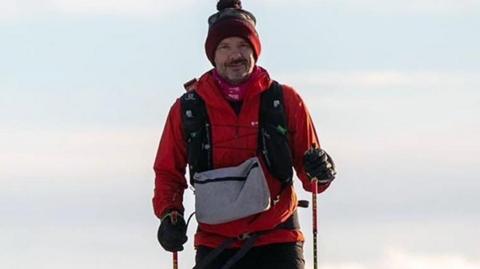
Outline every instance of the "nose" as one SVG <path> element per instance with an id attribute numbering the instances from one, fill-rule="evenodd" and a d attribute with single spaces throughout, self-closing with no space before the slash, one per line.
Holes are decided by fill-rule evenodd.
<path id="1" fill-rule="evenodd" d="M 240 49 L 236 48 L 232 50 L 230 56 L 231 59 L 236 59 L 243 58 L 242 54 Z"/>

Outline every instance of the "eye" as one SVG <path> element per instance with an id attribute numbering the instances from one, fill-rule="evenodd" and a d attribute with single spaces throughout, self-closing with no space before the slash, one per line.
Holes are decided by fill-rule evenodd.
<path id="1" fill-rule="evenodd" d="M 216 48 L 219 49 L 227 49 L 230 47 L 226 44 L 221 44 Z"/>

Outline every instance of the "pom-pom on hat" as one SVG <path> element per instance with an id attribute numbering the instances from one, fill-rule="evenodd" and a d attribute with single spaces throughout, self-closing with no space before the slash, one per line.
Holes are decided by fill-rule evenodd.
<path id="1" fill-rule="evenodd" d="M 242 9 L 241 0 L 218 0 L 217 7 L 218 12 L 210 16 L 208 20 L 209 25 L 209 29 L 205 44 L 205 48 L 207 56 L 211 63 L 215 65 L 214 60 L 216 48 L 221 41 L 226 38 L 235 36 L 243 38 L 250 43 L 254 52 L 255 61 L 257 60 L 261 50 L 261 45 L 258 34 L 255 28 L 256 24 L 256 20 L 253 14 L 247 11 Z"/>

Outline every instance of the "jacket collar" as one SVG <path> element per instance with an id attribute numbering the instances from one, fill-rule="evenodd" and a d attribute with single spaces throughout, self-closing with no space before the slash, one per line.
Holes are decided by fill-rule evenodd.
<path id="1" fill-rule="evenodd" d="M 222 90 L 220 89 L 218 84 L 213 76 L 213 69 L 201 75 L 196 88 L 196 92 L 201 96 L 205 103 L 211 106 L 217 106 L 225 104 L 228 104 L 228 102 L 223 95 Z M 270 87 L 271 81 L 269 74 L 266 70 L 258 66 L 262 71 L 260 75 L 256 78 L 249 82 L 248 88 L 245 94 L 243 102 L 248 102 L 248 99 L 252 98 L 260 94 L 266 90 Z"/>

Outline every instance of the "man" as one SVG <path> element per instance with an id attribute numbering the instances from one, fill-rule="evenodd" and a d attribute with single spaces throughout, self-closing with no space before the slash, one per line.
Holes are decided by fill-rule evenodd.
<path id="1" fill-rule="evenodd" d="M 266 70 L 256 64 L 261 51 L 261 43 L 255 28 L 256 18 L 249 12 L 242 9 L 240 1 L 221 1 L 217 3 L 218 12 L 209 17 L 209 30 L 205 45 L 206 55 L 214 67 L 188 86 L 192 91 L 177 100 L 170 110 L 163 132 L 154 166 L 156 174 L 153 204 L 156 216 L 162 219 L 157 238 L 164 249 L 171 252 L 183 250 L 183 244 L 187 241 L 183 202 L 183 192 L 189 186 L 184 174 L 189 164 L 191 180 L 195 188 L 196 202 L 196 215 L 199 225 L 193 242 L 196 249 L 196 268 L 280 268 L 297 269 L 304 268 L 303 251 L 304 236 L 299 228 L 296 210 L 298 201 L 292 184 L 292 166 L 306 191 L 312 191 L 311 179 L 318 180 L 318 193 L 327 189 L 335 175 L 334 165 L 330 156 L 320 149 L 314 127 L 306 107 L 299 95 L 289 86 L 278 84 L 271 80 Z M 280 89 L 281 97 L 273 95 L 273 102 L 268 101 L 267 93 L 274 92 L 273 88 Z M 231 191 L 238 192 L 233 200 Z M 193 131 L 187 126 L 198 126 Z M 197 107 L 204 107 L 205 111 Z"/>

